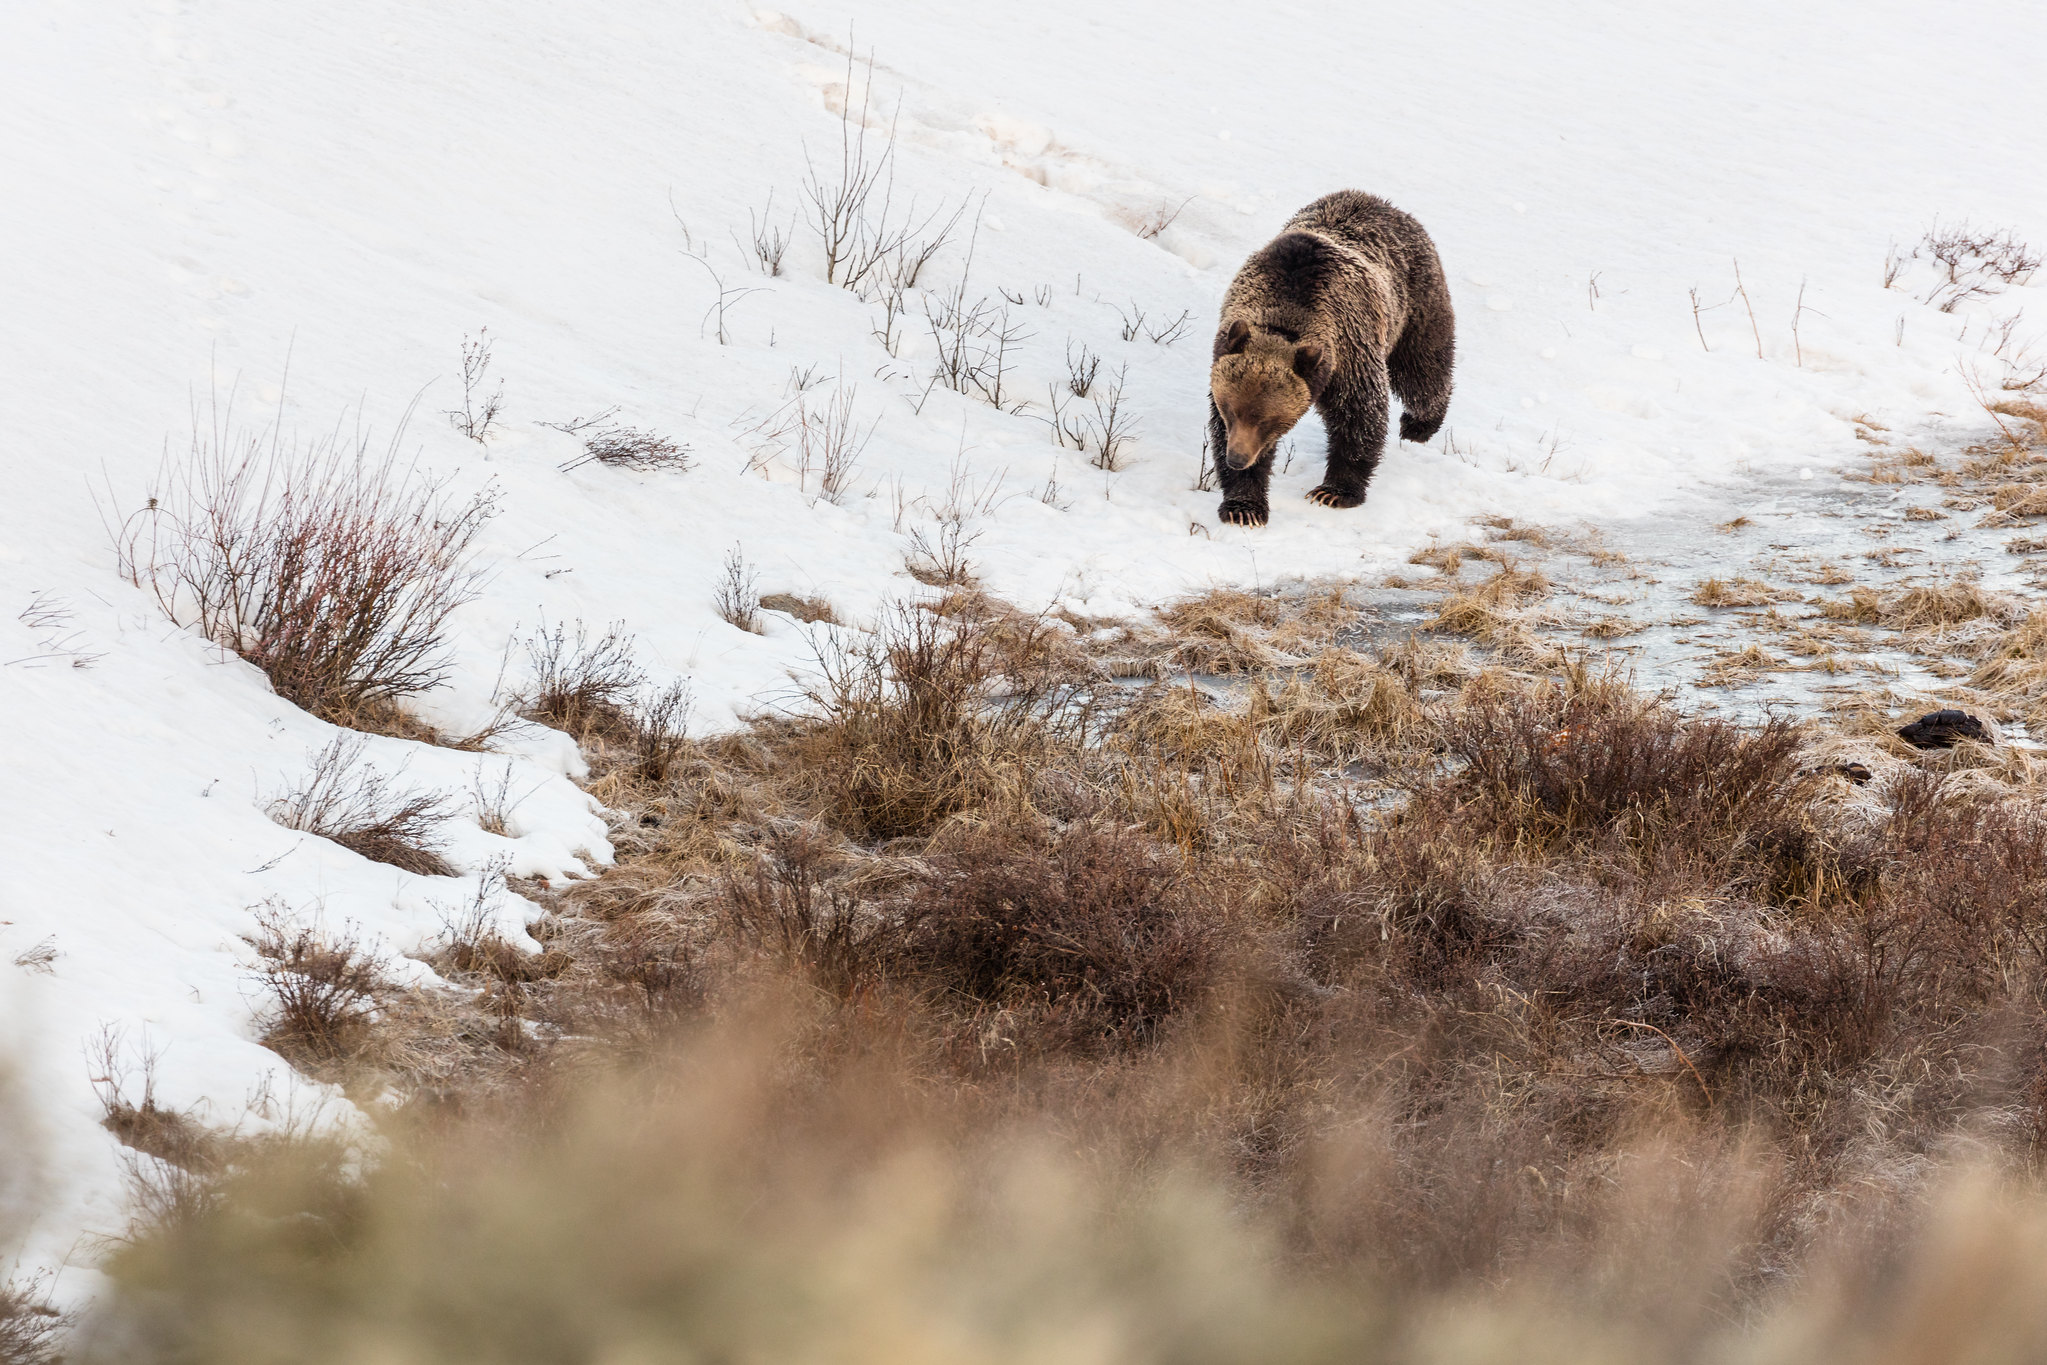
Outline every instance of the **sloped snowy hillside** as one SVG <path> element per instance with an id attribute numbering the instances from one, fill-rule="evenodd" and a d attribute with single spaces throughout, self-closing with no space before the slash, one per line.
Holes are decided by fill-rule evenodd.
<path id="1" fill-rule="evenodd" d="M 2035 50 L 1989 5 L 1733 4 L 1680 13 L 1628 5 L 1092 3 L 814 5 L 779 15 L 720 0 L 299 5 L 250 0 L 18 0 L 0 8 L 0 395 L 0 752 L 1 756 L 0 1050 L 45 1139 L 26 1262 L 66 1265 L 60 1295 L 90 1290 L 93 1240 L 123 1225 L 121 1149 L 99 1126 L 91 1049 L 104 1029 L 155 1053 L 159 1097 L 230 1123 L 286 1122 L 324 1102 L 255 1040 L 250 981 L 252 908 L 268 902 L 359 926 L 399 963 L 474 896 L 479 872 L 575 876 L 610 857 L 572 745 L 529 728 L 481 755 L 374 737 L 365 756 L 404 785 L 457 798 L 504 783 L 520 799 L 502 835 L 461 819 L 447 836 L 459 879 L 413 876 L 278 825 L 265 812 L 334 734 L 118 577 L 109 529 L 232 394 L 232 422 L 305 440 L 360 422 L 432 473 L 499 500 L 481 543 L 487 586 L 455 619 L 456 673 L 420 710 L 453 731 L 484 724 L 540 622 L 625 623 L 657 684 L 687 678 L 702 728 L 784 696 L 811 643 L 786 615 L 750 635 L 718 617 L 713 593 L 735 551 L 765 591 L 826 599 L 850 628 L 919 586 L 904 561 L 955 544 L 998 596 L 1114 617 L 1207 584 L 1378 573 L 1479 513 L 1610 524 L 1804 466 L 1824 477 L 1854 449 L 1857 415 L 1937 438 L 1988 426 L 1968 387 L 2017 356 L 2039 282 L 1947 304 L 1934 262 L 1885 266 L 1938 220 L 2047 236 L 2047 181 L 2025 162 L 2045 108 Z M 1223 529 L 1196 481 L 1213 310 L 1237 262 L 1309 198 L 1346 185 L 1383 193 L 1432 229 L 1450 273 L 1461 326 L 1458 389 L 1444 436 L 1391 451 L 1364 509 L 1334 513 L 1300 498 L 1319 476 L 1320 433 L 1300 431 L 1264 531 Z M 802 184 L 838 174 L 851 49 L 872 156 L 893 136 L 893 221 L 951 231 L 892 321 L 878 298 L 829 283 Z M 562 469 L 583 447 L 558 425 L 608 412 L 687 447 L 689 470 Z M 1006 334 L 999 386 L 936 383 L 948 306 L 982 309 L 977 354 Z M 503 413 L 482 443 L 455 430 L 463 345 L 487 332 Z M 866 442 L 830 497 L 801 433 L 833 409 Z M 779 276 L 755 259 L 756 227 L 789 235 Z M 1118 375 L 1119 469 L 1096 467 Z M 1099 356 L 1094 395 L 1071 396 L 1068 357 Z M 1055 440 L 1052 400 L 1088 449 Z"/>

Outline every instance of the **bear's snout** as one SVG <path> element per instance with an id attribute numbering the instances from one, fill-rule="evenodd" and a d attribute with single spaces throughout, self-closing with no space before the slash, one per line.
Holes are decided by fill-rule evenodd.
<path id="1" fill-rule="evenodd" d="M 1231 470 L 1245 470 L 1255 464 L 1263 453 L 1262 446 L 1253 434 L 1233 430 L 1228 433 L 1225 454 L 1225 462 Z"/>

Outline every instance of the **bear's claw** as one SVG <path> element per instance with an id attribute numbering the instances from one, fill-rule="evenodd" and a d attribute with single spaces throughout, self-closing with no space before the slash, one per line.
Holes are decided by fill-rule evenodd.
<path id="1" fill-rule="evenodd" d="M 1256 527 L 1266 525 L 1270 516 L 1266 505 L 1234 500 L 1226 500 L 1219 507 L 1218 520 L 1224 524 Z"/>
<path id="2" fill-rule="evenodd" d="M 1345 491 L 1325 483 L 1317 486 L 1309 491 L 1306 495 L 1309 500 L 1323 506 L 1334 508 L 1349 508 L 1361 505 L 1365 500 L 1363 493 Z"/>

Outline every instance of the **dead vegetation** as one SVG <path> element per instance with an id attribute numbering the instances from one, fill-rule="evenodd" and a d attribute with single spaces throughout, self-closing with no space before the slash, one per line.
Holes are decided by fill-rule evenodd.
<path id="1" fill-rule="evenodd" d="M 61 1365 L 60 1339 L 68 1322 L 68 1317 L 47 1301 L 46 1282 L 42 1277 L 9 1277 L 0 1283 L 0 1360 L 9 1365 Z"/>
<path id="2" fill-rule="evenodd" d="M 330 934 L 305 917 L 275 903 L 267 903 L 256 912 L 256 929 L 246 940 L 257 956 L 259 977 L 268 997 L 256 1020 L 264 1042 L 297 1067 L 315 1076 L 334 1077 L 338 1067 L 367 1046 L 382 967 L 351 930 Z"/>
<path id="3" fill-rule="evenodd" d="M 557 466 L 565 473 L 591 463 L 641 472 L 685 472 L 695 466 L 687 448 L 652 431 L 605 422 L 596 423 L 582 422 L 561 425 L 557 428 L 581 437 L 582 452 Z"/>
<path id="4" fill-rule="evenodd" d="M 1774 587 L 1759 579 L 1744 577 L 1725 579 L 1714 577 L 1702 580 L 1687 599 L 1697 605 L 1716 608 L 1768 606 L 1780 602 L 1798 600 L 1800 595 L 1794 591 Z"/>
<path id="5" fill-rule="evenodd" d="M 1979 583 L 1967 578 L 1913 587 L 1886 594 L 1871 588 L 1854 588 L 1846 599 L 1832 599 L 1821 604 L 1822 615 L 1827 619 L 1879 625 L 1898 630 L 1947 627 L 1986 618 L 1997 621 L 2014 620 L 2020 610 L 2011 599 L 1986 592 Z"/>
<path id="6" fill-rule="evenodd" d="M 397 434 L 383 454 L 373 452 L 368 433 L 288 445 L 276 429 L 255 433 L 236 427 L 230 405 L 195 427 L 183 457 L 166 461 L 142 508 L 127 515 L 114 532 L 121 573 L 154 596 L 166 615 L 262 668 L 279 694 L 314 714 L 341 724 L 442 684 L 449 665 L 446 622 L 478 589 L 481 572 L 470 559 L 475 539 L 496 508 L 489 489 L 461 495 L 400 459 Z"/>
<path id="7" fill-rule="evenodd" d="M 806 597 L 788 593 L 763 594 L 759 599 L 759 609 L 780 612 L 804 624 L 842 624 L 831 603 L 823 598 Z"/>
<path id="8" fill-rule="evenodd" d="M 584 703 L 571 704 L 621 861 L 603 877 L 530 894 L 540 955 L 511 944 L 493 884 L 456 913 L 429 960 L 463 991 L 432 999 L 390 986 L 354 946 L 286 920 L 264 924 L 265 1033 L 300 1066 L 394 1101 L 381 1123 L 395 1150 L 360 1184 L 273 1163 L 141 1233 L 115 1260 L 116 1314 L 192 1359 L 257 1320 L 293 1359 L 328 1360 L 348 1342 L 445 1338 L 445 1303 L 561 1305 L 544 1348 L 490 1312 L 462 1317 L 467 1347 L 509 1361 L 677 1342 L 797 1356 L 820 1343 L 806 1317 L 747 1309 L 809 1283 L 831 1339 L 871 1313 L 891 1355 L 975 1338 L 989 1302 L 1061 1266 L 1136 1334 L 1100 1358 L 1136 1359 L 1222 1301 L 1178 1359 L 1368 1358 L 1386 1321 L 1430 1341 L 1446 1313 L 1514 1316 L 1526 1296 L 1570 1334 L 1627 1340 L 1626 1359 L 1751 1358 L 1729 1325 L 1791 1312 L 1883 1317 L 1900 1267 L 1941 1263 L 1920 1231 L 1960 1148 L 2019 1171 L 2046 1130 L 2047 829 L 2022 777 L 1963 750 L 1938 756 L 1696 716 L 1570 659 L 1530 671 L 1501 650 L 1420 636 L 1369 648 L 1341 589 L 1211 592 L 1138 629 L 1025 615 L 974 592 L 888 613 L 871 635 L 833 632 L 806 692 L 730 735 L 678 740 L 657 774 L 620 718 L 638 679 L 611 651 Z M 1165 660 L 1233 633 L 1269 655 L 1221 692 L 1175 677 L 1128 689 L 1103 681 L 1110 654 Z M 1541 577 L 1509 564 L 1465 592 L 1501 617 L 1542 601 Z M 2007 686 L 2046 649 L 2023 622 L 1999 646 Z M 1523 1336 L 1503 1324 L 1498 1349 L 1460 1345 L 1448 1359 L 1508 1359 Z M 946 1309 L 966 1256 L 975 1308 Z M 984 1359 L 1020 1358 L 1006 1336 L 975 1348 Z M 1213 1277 L 1239 1250 L 1264 1270 Z M 1190 1262 L 1186 1218 L 1209 1230 Z"/>
<path id="9" fill-rule="evenodd" d="M 398 789 L 393 780 L 364 759 L 365 736 L 343 733 L 309 758 L 310 770 L 301 784 L 272 801 L 269 813 L 278 824 L 332 841 L 371 860 L 424 876 L 451 876 L 455 871 L 441 855 L 440 828 L 455 812 L 442 795 Z"/>
<path id="10" fill-rule="evenodd" d="M 1968 300 L 1995 295 L 2015 284 L 2026 284 L 2040 264 L 2040 257 L 2009 229 L 1996 230 L 1976 228 L 1967 223 L 1945 225 L 1935 222 L 1912 252 L 1910 259 L 1924 259 L 1932 265 L 1935 281 L 1922 301 L 1949 313 Z M 1896 278 L 1897 270 L 1887 268 L 1886 287 Z"/>

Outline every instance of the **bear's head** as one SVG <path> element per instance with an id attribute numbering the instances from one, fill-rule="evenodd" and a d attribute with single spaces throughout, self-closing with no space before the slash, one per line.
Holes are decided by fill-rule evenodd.
<path id="1" fill-rule="evenodd" d="M 1313 342 L 1293 342 L 1263 332 L 1255 334 L 1246 322 L 1238 318 L 1217 336 L 1211 375 L 1211 397 L 1226 428 L 1227 440 L 1223 458 L 1231 470 L 1248 469 L 1271 454 L 1279 440 L 1296 424 L 1325 388 L 1330 372 L 1325 351 Z"/>

